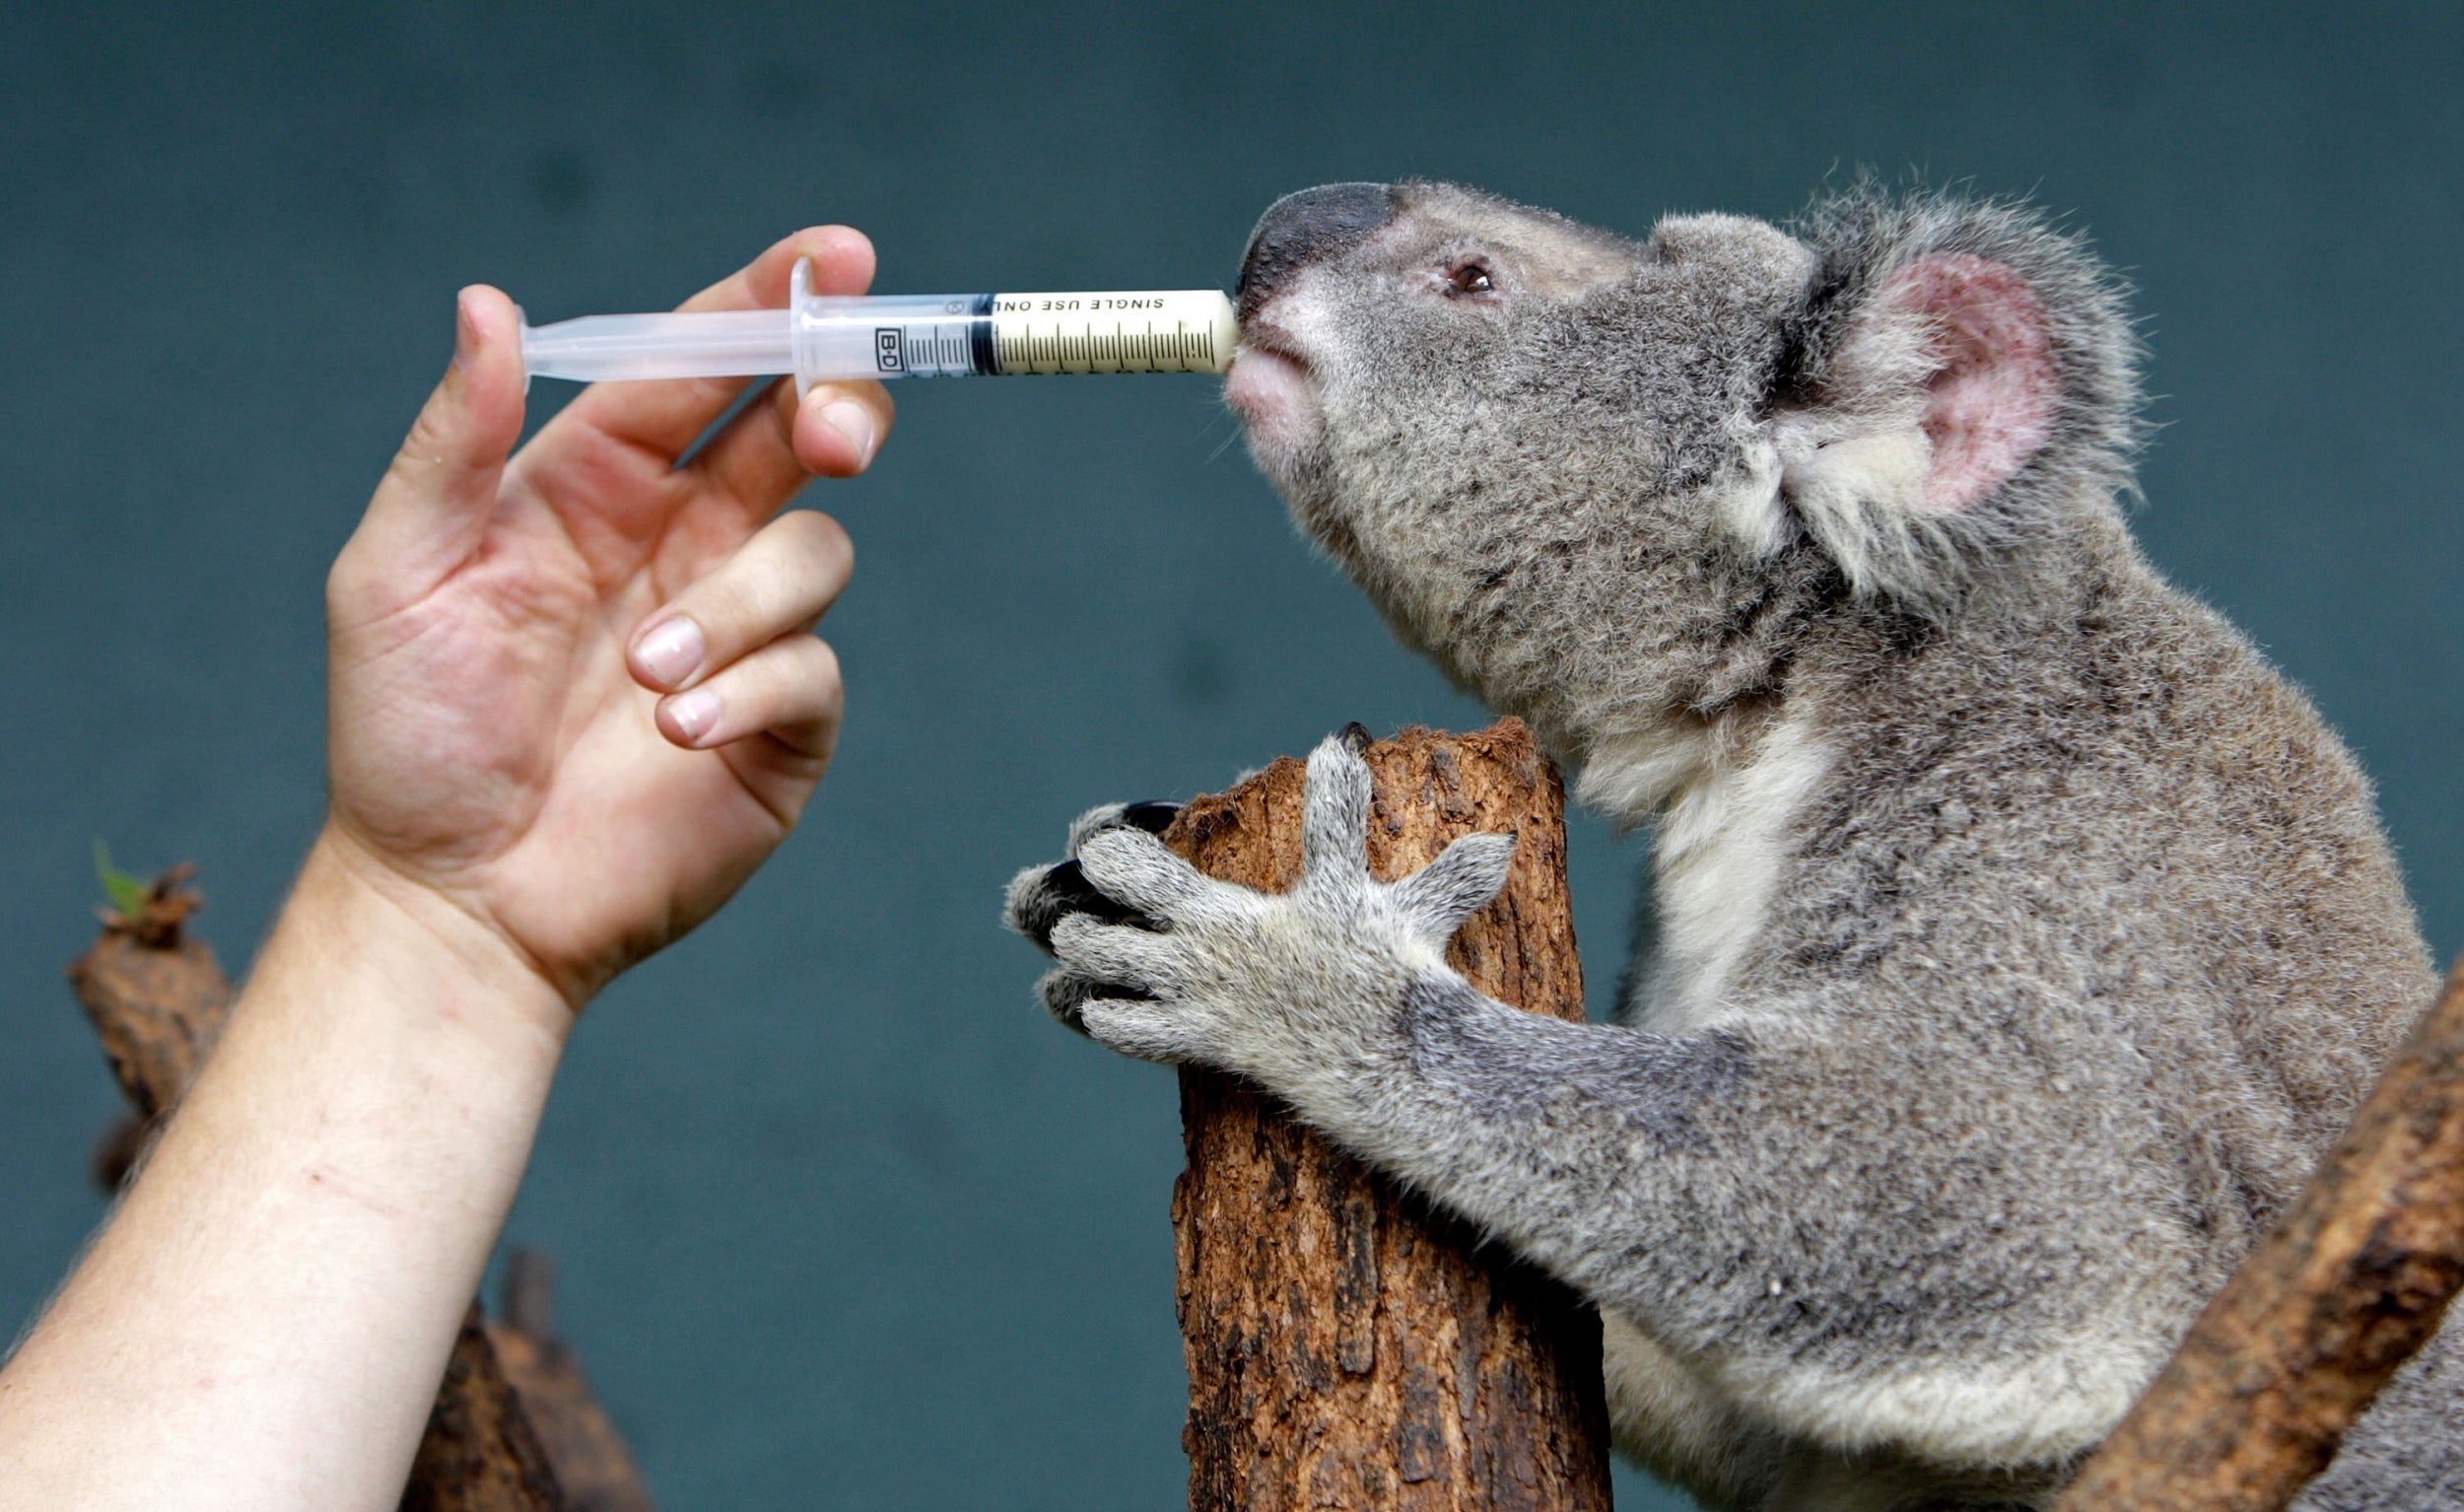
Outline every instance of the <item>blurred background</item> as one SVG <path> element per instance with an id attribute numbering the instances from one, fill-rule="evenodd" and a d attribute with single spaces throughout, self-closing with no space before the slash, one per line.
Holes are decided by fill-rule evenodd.
<path id="1" fill-rule="evenodd" d="M 2252 631 L 2362 754 L 2439 953 L 2464 945 L 2464 612 L 2457 247 L 2464 244 L 2464 11 L 2442 6 L 959 6 L 594 4 L 10 5 L 0 18 L 0 1318 L 31 1314 L 103 1212 L 86 1155 L 120 1101 L 58 972 L 92 935 L 96 838 L 132 870 L 200 862 L 209 936 L 236 969 L 247 960 L 321 811 L 321 575 L 448 353 L 453 289 L 493 281 L 541 319 L 672 304 L 798 225 L 839 219 L 876 239 L 885 292 L 1226 284 L 1252 221 L 1276 193 L 1330 179 L 1448 176 L 1638 235 L 1668 209 L 1785 214 L 1858 165 L 2032 197 L 2082 225 L 2137 285 L 2157 397 L 2141 530 L 2157 562 Z M 1040 958 L 996 927 L 999 886 L 1090 802 L 1205 791 L 1348 721 L 1470 726 L 1485 717 L 1392 645 L 1362 600 L 1296 540 L 1205 378 L 904 384 L 898 434 L 867 478 L 809 491 L 857 540 L 857 580 L 828 626 L 851 689 L 846 743 L 803 831 L 715 924 L 610 991 L 582 1024 L 509 1237 L 559 1257 L 563 1323 L 668 1508 L 1158 1508 L 1182 1496 L 1182 1390 L 1166 1200 L 1180 1157 L 1173 1079 L 1057 1030 L 1029 998 Z M 1572 858 L 1596 1010 L 1615 981 L 1640 850 L 1584 821 Z M 1686 1503 L 1621 1471 L 1627 1508 Z"/>

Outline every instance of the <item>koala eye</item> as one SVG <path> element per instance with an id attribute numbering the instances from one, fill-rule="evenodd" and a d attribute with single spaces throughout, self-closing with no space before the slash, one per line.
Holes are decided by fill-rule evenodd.
<path id="1" fill-rule="evenodd" d="M 1476 261 L 1466 261 L 1455 266 L 1447 275 L 1445 287 L 1450 297 L 1473 297 L 1489 295 L 1495 292 L 1494 282 L 1487 267 Z"/>

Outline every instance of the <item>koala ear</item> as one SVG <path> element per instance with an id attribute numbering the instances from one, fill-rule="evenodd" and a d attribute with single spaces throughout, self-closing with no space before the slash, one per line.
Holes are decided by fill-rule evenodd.
<path id="1" fill-rule="evenodd" d="M 1813 407 L 1780 415 L 1777 428 L 1786 486 L 1794 504 L 1825 514 L 1852 507 L 1948 515 L 1966 510 L 2010 482 L 2051 438 L 2060 399 L 2046 307 L 2016 269 L 1968 252 L 1938 252 L 1917 256 L 1886 274 L 1842 328 Z"/>
<path id="2" fill-rule="evenodd" d="M 1804 535 L 1824 551 L 1859 595 L 1888 598 L 1926 615 L 1945 611 L 1996 569 L 2008 549 L 2076 511 L 2105 509 L 2131 484 L 2130 461 L 2140 440 L 2136 344 L 2123 304 L 2123 290 L 2081 238 L 2053 228 L 2031 207 L 1921 191 L 1897 196 L 1869 180 L 1815 206 L 1794 226 L 1821 265 L 1785 331 L 1755 448 L 1728 517 L 1750 549 L 1775 550 Z"/>
<path id="3" fill-rule="evenodd" d="M 1920 507 L 1944 512 L 1963 510 L 2012 480 L 2051 438 L 2060 393 L 2046 307 L 2015 269 L 1969 253 L 1941 253 L 1919 257 L 1890 276 L 1879 295 L 1880 319 L 1919 323 L 1922 357 L 1932 368 L 1925 379 L 1921 427 L 1932 450 Z"/>
<path id="4" fill-rule="evenodd" d="M 1860 595 L 1890 597 L 1926 613 L 1949 605 L 2014 541 L 2084 497 L 2080 485 L 2127 486 L 2127 453 L 2133 439 L 2132 346 L 2114 290 L 2086 250 L 2020 218 L 1989 212 L 1980 236 L 1974 221 L 1952 224 L 1946 236 L 1917 238 L 1904 220 L 1832 255 L 1851 270 L 1814 293 L 1795 369 L 1773 396 L 1768 428 L 1780 519 L 1763 524 L 1761 541 L 1783 541 L 1791 519 L 1827 552 Z"/>

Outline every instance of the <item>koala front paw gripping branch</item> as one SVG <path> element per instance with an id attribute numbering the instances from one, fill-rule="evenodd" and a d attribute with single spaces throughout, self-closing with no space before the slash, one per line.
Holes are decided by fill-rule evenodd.
<path id="1" fill-rule="evenodd" d="M 778 309 L 594 315 L 522 328 L 522 347 L 527 375 L 586 381 L 794 375 L 803 389 L 821 381 L 909 377 L 1004 376 L 1038 374 L 1223 373 L 1230 365 L 1239 336 L 1233 305 L 1220 290 L 830 297 L 812 294 L 808 260 L 793 269 L 788 305 Z"/>

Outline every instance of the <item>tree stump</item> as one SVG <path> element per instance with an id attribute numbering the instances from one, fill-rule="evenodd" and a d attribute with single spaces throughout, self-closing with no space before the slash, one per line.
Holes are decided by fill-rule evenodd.
<path id="1" fill-rule="evenodd" d="M 1293 1119 L 1253 1085 L 1208 1069 L 1184 1067 L 1181 1086 L 1188 1165 L 1174 1192 L 1179 1313 L 1193 1397 L 1184 1436 L 1194 1512 L 1281 1509 L 1608 1509 L 1611 1500 L 1598 1316 L 1571 1292 L 1393 1187 Z M 1511 831 L 1518 845 L 1505 892 L 1458 932 L 1448 958 L 1479 991 L 1510 1004 L 1579 1022 L 1585 1008 L 1565 888 L 1562 788 L 1552 765 L 1517 721 L 1465 736 L 1411 729 L 1363 750 L 1376 785 L 1368 848 L 1371 870 L 1389 881 L 1423 866 L 1457 836 Z M 1304 767 L 1287 757 L 1227 792 L 1191 802 L 1163 838 L 1209 875 L 1274 892 L 1298 878 Z"/>

